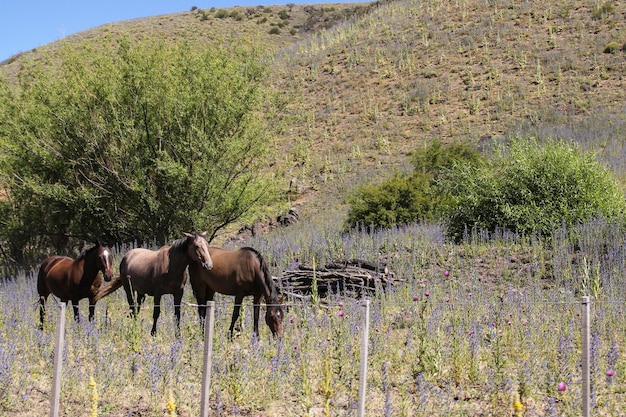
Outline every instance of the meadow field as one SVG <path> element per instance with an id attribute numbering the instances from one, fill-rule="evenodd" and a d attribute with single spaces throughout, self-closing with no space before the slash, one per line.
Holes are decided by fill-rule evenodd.
<path id="1" fill-rule="evenodd" d="M 15 80 L 22 62 L 54 63 L 55 49 L 76 42 L 109 43 L 129 35 L 206 45 L 208 40 L 253 43 L 271 55 L 272 72 L 268 85 L 277 95 L 275 107 L 265 115 L 272 130 L 274 159 L 266 161 L 284 193 L 277 200 L 300 208 L 300 222 L 243 240 L 213 242 L 228 247 L 253 246 L 265 256 L 279 285 L 285 272 L 300 264 L 318 266 L 334 260 L 357 259 L 386 265 L 398 280 L 392 288 L 371 292 L 366 415 L 373 416 L 577 416 L 581 414 L 581 297 L 591 296 L 591 403 L 593 416 L 626 416 L 625 302 L 626 274 L 626 226 L 592 217 L 572 230 L 560 228 L 540 236 L 523 236 L 503 230 L 491 234 L 470 230 L 459 245 L 446 240 L 443 223 L 422 222 L 385 230 L 362 229 L 345 232 L 346 198 L 359 185 L 407 168 L 411 152 L 437 139 L 447 143 L 469 140 L 488 152 L 490 143 L 514 137 L 554 138 L 573 141 L 592 153 L 626 185 L 625 8 L 623 2 L 590 0 L 531 2 L 468 0 L 398 0 L 348 5 L 308 5 L 200 10 L 105 25 L 15 57 L 0 67 L 9 80 Z M 216 321 L 210 394 L 211 416 L 280 417 L 356 416 L 363 316 L 362 300 L 351 293 L 332 293 L 326 298 L 294 296 L 286 285 L 281 287 L 287 306 L 283 338 L 275 341 L 261 319 L 259 339 L 252 339 L 251 300 L 246 298 L 240 331 L 231 342 L 228 334 L 233 297 L 216 296 Z M 175 337 L 172 297 L 164 296 L 158 334 L 151 338 L 152 300 L 148 298 L 136 322 L 128 317 L 128 306 L 122 288 L 97 303 L 95 321 L 88 322 L 86 299 L 80 305 L 82 320 L 78 325 L 67 313 L 60 403 L 62 416 L 142 417 L 199 415 L 204 342 L 189 283 L 185 292 L 180 338 Z M 42 331 L 38 327 L 37 262 L 46 257 L 43 253 L 31 269 L 15 269 L 0 276 L 0 417 L 48 415 L 50 408 L 57 310 L 53 296 L 48 299 L 48 320 Z M 114 246 L 115 267 L 132 246 L 155 247 L 154 243 Z"/>
<path id="2" fill-rule="evenodd" d="M 623 293 L 626 263 L 624 229 L 597 218 L 574 231 L 578 238 L 573 243 L 570 231 L 556 231 L 549 244 L 503 232 L 493 236 L 471 233 L 461 245 L 446 244 L 441 225 L 417 224 L 391 230 L 340 232 L 340 225 L 330 213 L 321 223 L 303 222 L 247 242 L 261 251 L 271 264 L 272 273 L 280 283 L 281 273 L 298 263 L 322 265 L 329 260 L 359 259 L 386 264 L 399 283 L 393 288 L 368 295 L 371 305 L 366 415 L 371 416 L 563 416 L 581 415 L 581 295 L 591 295 L 591 396 L 593 416 L 624 416 L 626 362 L 621 351 L 625 337 Z M 283 339 L 273 341 L 269 330 L 262 322 L 260 338 L 253 340 L 250 299 L 245 304 L 241 330 L 231 342 L 228 333 L 233 297 L 217 296 L 210 402 L 212 416 L 356 416 L 360 354 L 364 308 L 354 294 L 333 293 L 323 299 L 290 296 L 289 288 L 283 288 L 288 308 Z M 61 397 L 61 416 L 194 416 L 199 414 L 204 343 L 189 285 L 184 300 L 181 338 L 176 338 L 171 295 L 164 297 L 158 335 L 151 338 L 152 302 L 146 302 L 137 322 L 127 317 L 128 308 L 122 288 L 98 303 L 95 322 L 86 321 L 87 304 L 81 304 L 82 321 L 78 324 L 67 314 Z M 38 311 L 34 269 L 3 280 L 0 289 L 0 416 L 40 416 L 49 413 L 57 309 L 52 297 L 48 301 L 48 321 L 43 331 L 37 328 Z M 128 246 L 115 249 L 118 264 Z"/>

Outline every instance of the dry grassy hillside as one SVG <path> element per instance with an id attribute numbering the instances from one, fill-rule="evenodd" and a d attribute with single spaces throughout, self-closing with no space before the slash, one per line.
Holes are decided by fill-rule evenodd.
<path id="1" fill-rule="evenodd" d="M 320 173 L 318 181 L 350 171 L 357 173 L 357 178 L 371 178 L 361 173 L 364 168 L 388 167 L 402 162 L 405 154 L 421 144 L 435 138 L 449 141 L 464 138 L 476 139 L 508 133 L 521 123 L 560 123 L 573 122 L 593 112 L 623 112 L 625 97 L 626 52 L 621 49 L 608 54 L 605 50 L 612 41 L 622 48 L 626 39 L 626 7 L 625 3 L 588 1 L 562 2 L 415 1 L 407 0 L 384 4 L 360 20 L 339 26 L 298 44 L 282 55 L 283 76 L 278 78 L 278 88 L 289 93 L 293 98 L 287 107 L 290 118 L 283 136 L 316 153 L 309 163 L 294 164 L 293 172 Z"/>
<path id="2" fill-rule="evenodd" d="M 278 120 L 273 120 L 278 158 L 275 165 L 284 179 L 285 189 L 292 178 L 316 191 L 305 196 L 311 208 L 326 207 L 328 202 L 341 203 L 341 197 L 356 183 L 407 163 L 406 155 L 417 146 L 437 137 L 449 141 L 465 138 L 475 140 L 509 133 L 522 123 L 569 123 L 594 112 L 624 113 L 626 65 L 626 3 L 590 0 L 529 2 L 466 0 L 398 0 L 378 3 L 297 5 L 200 10 L 109 24 L 67 38 L 10 60 L 1 69 L 13 75 L 24 58 L 48 59 L 60 43 L 86 39 L 103 43 L 124 33 L 169 39 L 182 38 L 203 42 L 243 39 L 258 42 L 275 57 L 272 85 L 281 99 Z"/>

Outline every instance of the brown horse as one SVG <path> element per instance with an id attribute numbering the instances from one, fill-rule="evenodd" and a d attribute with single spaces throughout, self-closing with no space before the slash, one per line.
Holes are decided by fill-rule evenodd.
<path id="1" fill-rule="evenodd" d="M 126 293 L 132 316 L 137 314 L 146 295 L 154 296 L 153 324 L 151 334 L 155 336 L 157 329 L 157 323 L 160 312 L 160 301 L 163 294 L 172 294 L 174 298 L 174 307 L 177 326 L 179 330 L 180 322 L 180 305 L 187 278 L 186 269 L 188 265 L 195 265 L 201 270 L 210 271 L 213 265 L 205 233 L 185 233 L 183 237 L 155 251 L 141 248 L 131 249 L 123 258 L 120 265 L 120 277 Z"/>
<path id="2" fill-rule="evenodd" d="M 97 242 L 95 246 L 85 251 L 75 260 L 69 257 L 56 255 L 49 257 L 42 262 L 38 275 L 37 289 L 39 294 L 40 312 L 40 327 L 42 327 L 45 319 L 45 303 L 48 296 L 52 293 L 63 302 L 72 302 L 75 321 L 79 321 L 79 300 L 89 298 L 89 321 L 93 320 L 98 291 L 102 283 L 102 277 L 97 273 L 102 272 L 105 281 L 111 281 L 112 275 L 112 253 L 108 246 L 104 246 Z"/>
<path id="3" fill-rule="evenodd" d="M 266 313 L 265 320 L 274 336 L 280 336 L 282 332 L 283 309 L 281 305 L 283 301 L 279 296 L 277 289 L 271 277 L 267 263 L 257 250 L 247 247 L 236 250 L 229 250 L 211 247 L 209 251 L 213 260 L 213 269 L 209 271 L 200 269 L 195 265 L 189 265 L 189 272 L 191 285 L 198 304 L 198 311 L 201 323 L 204 323 L 206 311 L 206 301 L 212 300 L 216 292 L 227 295 L 235 296 L 235 303 L 230 328 L 230 333 L 232 337 L 236 321 L 239 317 L 241 304 L 245 296 L 252 295 L 254 299 L 253 309 L 254 315 L 254 334 L 259 335 L 258 328 L 261 298 L 265 298 L 266 304 Z"/>

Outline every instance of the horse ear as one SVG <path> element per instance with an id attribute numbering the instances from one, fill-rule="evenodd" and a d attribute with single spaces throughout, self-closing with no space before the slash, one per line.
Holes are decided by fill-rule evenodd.
<path id="1" fill-rule="evenodd" d="M 183 235 L 187 237 L 193 237 L 193 235 L 187 232 L 183 232 Z"/>

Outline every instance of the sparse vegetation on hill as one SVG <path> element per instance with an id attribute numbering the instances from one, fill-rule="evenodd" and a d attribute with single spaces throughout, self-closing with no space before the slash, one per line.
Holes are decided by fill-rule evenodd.
<path id="1" fill-rule="evenodd" d="M 277 88 L 290 98 L 285 106 L 285 139 L 289 138 L 294 159 L 289 172 L 312 182 L 327 195 L 337 189 L 334 199 L 346 193 L 336 184 L 347 178 L 355 182 L 392 167 L 403 167 L 409 152 L 419 144 L 436 140 L 447 142 L 505 136 L 527 125 L 574 127 L 601 118 L 613 121 L 597 127 L 602 131 L 609 131 L 623 119 L 623 105 L 626 93 L 622 75 L 626 70 L 624 53 L 606 54 L 602 52 L 609 39 L 623 43 L 626 20 L 623 5 L 605 8 L 608 12 L 597 14 L 596 2 L 555 3 L 538 7 L 533 3 L 497 2 L 393 1 L 381 5 L 366 16 L 314 35 L 284 50 L 277 61 L 281 72 Z M 592 135 L 574 139 L 586 146 L 594 139 Z"/>
<path id="2" fill-rule="evenodd" d="M 294 178 L 318 191 L 306 197 L 312 210 L 325 206 L 324 197 L 338 203 L 361 178 L 372 178 L 405 166 L 411 149 L 433 140 L 451 141 L 508 135 L 522 126 L 572 126 L 591 123 L 590 119 L 612 120 L 602 130 L 610 129 L 622 120 L 625 91 L 623 76 L 626 65 L 622 51 L 609 54 L 602 52 L 610 41 L 624 45 L 625 11 L 623 5 L 608 1 L 557 3 L 537 8 L 532 3 L 498 2 L 390 1 L 373 3 L 267 6 L 201 10 L 110 24 L 58 41 L 66 44 L 82 38 L 98 44 L 130 33 L 139 38 L 148 36 L 170 40 L 185 39 L 198 45 L 236 38 L 262 45 L 275 57 L 271 84 L 281 97 L 272 135 L 280 156 L 275 167 L 284 175 L 283 188 Z M 57 42 L 20 57 L 1 69 L 12 74 L 25 59 L 49 59 Z M 289 22 L 289 27 L 298 31 L 294 36 L 282 27 L 279 36 L 268 34 L 279 22 Z M 238 12 L 244 19 L 216 18 L 219 11 Z M 605 152 L 601 158 L 618 158 Z M 585 143 L 593 138 L 575 138 Z"/>
<path id="3" fill-rule="evenodd" d="M 387 228 L 359 227 L 346 232 L 347 198 L 358 186 L 384 181 L 397 173 L 409 174 L 420 158 L 415 151 L 436 144 L 471 143 L 484 152 L 488 143 L 533 137 L 542 143 L 576 144 L 567 155 L 593 169 L 572 176 L 603 179 L 613 195 L 621 198 L 626 181 L 626 77 L 626 8 L 620 1 L 535 2 L 464 0 L 398 0 L 365 4 L 297 5 L 201 10 L 105 25 L 23 54 L 0 67 L 10 82 L 0 85 L 0 97 L 5 97 L 21 66 L 33 61 L 43 65 L 57 64 L 58 48 L 84 41 L 96 46 L 115 43 L 121 36 L 187 43 L 193 48 L 246 43 L 266 52 L 262 59 L 272 67 L 265 87 L 272 97 L 261 112 L 275 159 L 266 163 L 280 190 L 274 197 L 300 207 L 295 225 L 227 243 L 253 246 L 265 256 L 277 281 L 295 264 L 318 266 L 355 259 L 387 267 L 398 284 L 372 294 L 367 416 L 550 416 L 579 414 L 582 400 L 580 295 L 591 295 L 591 405 L 594 415 L 611 416 L 623 414 L 626 368 L 624 318 L 626 225 L 607 216 L 592 216 L 583 222 L 561 223 L 545 242 L 523 230 L 468 230 L 456 244 L 446 239 L 446 224 L 425 221 Z M 356 400 L 363 310 L 354 293 L 326 293 L 324 299 L 295 297 L 285 281 L 280 285 L 289 305 L 283 339 L 272 340 L 264 326 L 257 341 L 240 334 L 234 341 L 226 338 L 233 298 L 217 297 L 211 412 L 221 416 L 353 416 Z M 187 288 L 180 337 L 176 339 L 169 300 L 164 300 L 163 331 L 151 339 L 149 307 L 136 322 L 124 316 L 128 303 L 118 291 L 99 302 L 96 322 L 69 323 L 61 405 L 66 415 L 81 415 L 88 409 L 101 416 L 198 415 L 203 340 Z M 0 281 L 0 414 L 27 416 L 48 414 L 50 392 L 54 307 L 42 333 L 36 327 L 35 271 L 19 271 Z M 493 167 L 521 177 L 539 167 L 554 168 L 539 155 L 521 150 L 519 171 L 516 165 Z M 118 245 L 113 251 L 117 262 L 133 245 Z M 250 329 L 251 309 L 243 310 L 244 329 Z M 519 220 L 533 220 L 510 207 Z M 582 181 L 583 193 L 597 190 Z M 609 169 L 593 171 L 595 161 Z M 546 193 L 554 182 L 544 181 Z M 0 136 L 8 129 L 0 123 Z"/>

